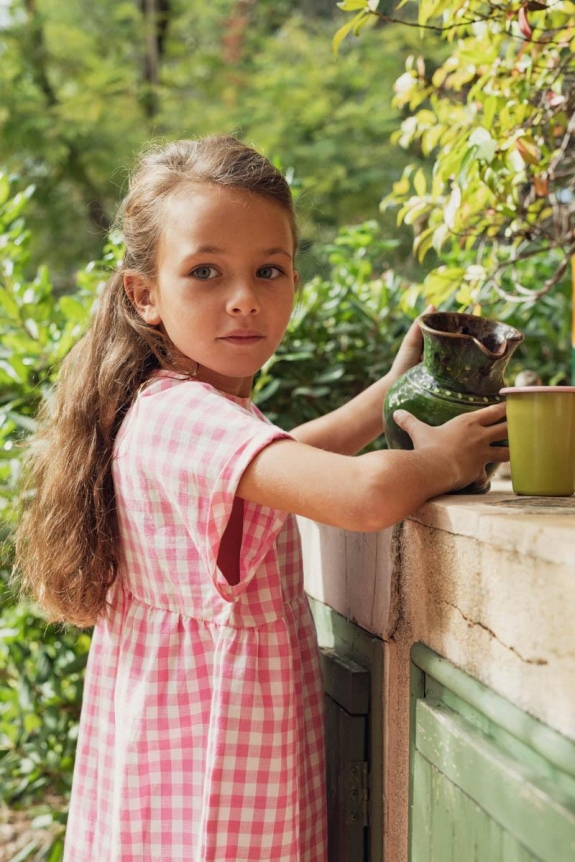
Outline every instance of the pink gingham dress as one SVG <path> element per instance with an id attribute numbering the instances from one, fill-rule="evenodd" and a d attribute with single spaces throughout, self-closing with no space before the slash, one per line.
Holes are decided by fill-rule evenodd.
<path id="1" fill-rule="evenodd" d="M 226 395 L 205 384 L 160 372 L 140 394 L 123 422 L 116 445 L 113 465 L 123 560 L 110 596 L 110 616 L 95 627 L 88 665 L 64 860 L 72 862 L 327 862 L 322 689 L 315 632 L 303 588 L 300 547 L 295 519 L 286 513 L 245 502 L 239 584 L 231 587 L 217 567 L 218 551 L 241 475 L 255 454 L 274 440 L 289 436 L 265 420 L 249 400 Z"/>

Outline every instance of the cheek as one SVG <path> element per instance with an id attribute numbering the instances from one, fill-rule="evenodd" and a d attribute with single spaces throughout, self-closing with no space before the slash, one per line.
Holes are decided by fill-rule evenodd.
<path id="1" fill-rule="evenodd" d="M 163 303 L 160 303 L 160 311 L 165 325 L 180 330 L 185 329 L 209 314 L 209 303 L 196 295 L 190 289 L 177 289 L 175 286 L 169 296 L 165 296 Z"/>

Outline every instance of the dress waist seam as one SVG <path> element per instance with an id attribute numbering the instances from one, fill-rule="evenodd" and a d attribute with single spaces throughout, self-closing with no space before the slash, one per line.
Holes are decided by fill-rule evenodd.
<path id="1" fill-rule="evenodd" d="M 208 625 L 234 628 L 239 630 L 260 628 L 274 623 L 283 620 L 284 616 L 277 614 L 271 614 L 260 621 L 255 622 L 251 625 L 239 625 L 232 619 L 235 602 L 229 605 L 229 619 L 220 619 L 213 617 L 195 616 L 176 609 L 153 604 L 137 595 L 128 587 L 118 581 L 117 585 L 121 590 L 126 598 L 130 599 L 148 608 L 165 613 L 173 614 L 181 618 Z M 302 591 L 298 596 L 282 604 L 282 608 L 292 610 L 303 603 L 307 605 L 306 593 Z"/>

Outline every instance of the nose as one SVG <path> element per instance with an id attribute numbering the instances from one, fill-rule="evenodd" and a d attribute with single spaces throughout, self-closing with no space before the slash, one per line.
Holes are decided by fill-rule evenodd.
<path id="1" fill-rule="evenodd" d="M 257 314 L 260 309 L 260 305 L 256 290 L 249 279 L 242 279 L 235 282 L 228 299 L 227 309 L 230 314 L 237 316 L 245 316 Z"/>

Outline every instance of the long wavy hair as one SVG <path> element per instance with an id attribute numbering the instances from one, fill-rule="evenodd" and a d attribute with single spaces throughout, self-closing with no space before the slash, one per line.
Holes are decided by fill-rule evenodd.
<path id="1" fill-rule="evenodd" d="M 254 193 L 277 203 L 289 218 L 295 245 L 298 239 L 290 187 L 280 171 L 256 151 L 230 136 L 212 136 L 195 141 L 183 140 L 146 150 L 134 174 L 116 222 L 123 232 L 125 254 L 121 266 L 112 274 L 95 307 L 89 329 L 64 360 L 53 392 L 38 413 L 38 430 L 30 441 L 25 462 L 21 517 L 16 537 L 16 571 L 23 592 L 38 601 L 50 619 L 84 627 L 93 625 L 106 610 L 106 596 L 117 575 L 119 556 L 119 535 L 111 468 L 114 442 L 120 426 L 140 387 L 156 369 L 181 370 L 180 357 L 163 331 L 144 322 L 133 306 L 123 286 L 126 271 L 155 279 L 157 255 L 166 209 L 174 195 L 197 183 L 233 187 Z"/>

